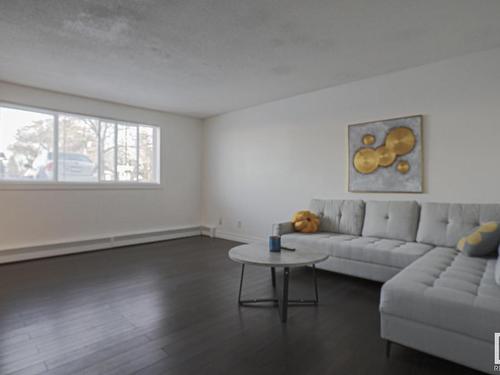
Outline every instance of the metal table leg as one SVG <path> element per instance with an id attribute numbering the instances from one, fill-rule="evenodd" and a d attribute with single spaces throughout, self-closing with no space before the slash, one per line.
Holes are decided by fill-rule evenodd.
<path id="1" fill-rule="evenodd" d="M 288 295 L 289 277 L 290 272 L 289 268 L 284 268 L 283 279 L 283 296 L 280 302 L 281 318 L 281 320 L 284 324 L 287 320 L 288 298 Z"/>
<path id="2" fill-rule="evenodd" d="M 281 297 L 281 299 L 277 291 L 275 291 L 275 298 L 262 298 L 243 300 L 241 300 L 243 284 L 245 264 L 242 264 L 238 298 L 238 304 L 241 306 L 259 303 L 267 303 L 272 302 L 274 306 L 278 307 L 280 318 L 284 324 L 287 320 L 288 307 L 294 305 L 317 305 L 319 301 L 318 292 L 318 288 L 316 270 L 314 265 L 312 264 L 314 289 L 315 293 L 315 299 L 289 299 L 289 290 L 290 268 L 286 266 L 283 270 L 283 287 Z M 271 275 L 273 288 L 276 288 L 276 272 L 275 267 L 271 267 Z"/>
<path id="3" fill-rule="evenodd" d="M 241 297 L 242 291 L 243 280 L 244 274 L 245 264 L 242 264 L 241 274 L 239 290 L 238 299 L 238 304 L 241 305 L 242 305 Z"/>
<path id="4" fill-rule="evenodd" d="M 241 307 L 242 306 L 246 304 L 263 303 L 268 302 L 272 302 L 275 304 L 279 303 L 277 298 L 258 298 L 254 299 L 244 300 L 241 299 L 243 283 L 244 276 L 245 264 L 242 264 L 240 283 L 238 297 L 238 303 Z"/>
<path id="5" fill-rule="evenodd" d="M 313 276 L 315 292 L 316 301 L 315 302 L 317 305 L 319 302 L 318 289 L 317 278 L 315 265 L 313 264 L 312 266 Z"/>

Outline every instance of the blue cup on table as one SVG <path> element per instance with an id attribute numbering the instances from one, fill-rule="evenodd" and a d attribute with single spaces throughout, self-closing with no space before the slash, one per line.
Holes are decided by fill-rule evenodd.
<path id="1" fill-rule="evenodd" d="M 280 252 L 281 250 L 281 244 L 280 237 L 278 236 L 270 236 L 269 239 L 269 248 L 270 252 Z"/>

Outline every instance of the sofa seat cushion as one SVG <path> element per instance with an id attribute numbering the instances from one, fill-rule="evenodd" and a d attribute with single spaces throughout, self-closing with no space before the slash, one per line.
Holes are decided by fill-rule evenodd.
<path id="1" fill-rule="evenodd" d="M 454 248 L 438 247 L 431 250 L 384 284 L 381 293 L 380 311 L 384 313 L 459 333 L 490 342 L 493 338 L 493 333 L 500 329 L 500 287 L 495 283 L 494 276 L 497 259 L 493 258 L 469 258 Z"/>
<path id="2" fill-rule="evenodd" d="M 382 239 L 371 237 L 361 237 L 339 242 L 332 248 L 331 255 L 340 258 L 371 263 L 399 268 L 404 268 L 420 257 L 433 247 L 430 245 L 387 239 Z"/>
<path id="3" fill-rule="evenodd" d="M 329 254 L 332 254 L 332 248 L 335 243 L 357 238 L 357 236 L 337 234 L 326 232 L 320 232 L 311 234 L 294 233 L 286 234 L 281 236 L 281 245 L 288 248 L 307 250 L 314 250 L 323 251 Z"/>
<path id="4" fill-rule="evenodd" d="M 303 249 L 304 250 L 316 250 L 328 252 L 332 256 L 345 259 L 388 266 L 400 269 L 405 267 L 414 261 L 432 248 L 432 246 L 418 243 L 384 239 L 327 233 L 322 232 L 310 235 L 297 233 L 287 234 L 281 237 L 282 245 L 286 247 Z"/>

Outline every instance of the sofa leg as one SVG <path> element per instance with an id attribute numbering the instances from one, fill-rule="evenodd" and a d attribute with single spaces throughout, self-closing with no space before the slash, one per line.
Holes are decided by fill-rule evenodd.
<path id="1" fill-rule="evenodd" d="M 391 347 L 392 342 L 388 340 L 386 340 L 386 358 L 389 358 L 390 357 Z"/>

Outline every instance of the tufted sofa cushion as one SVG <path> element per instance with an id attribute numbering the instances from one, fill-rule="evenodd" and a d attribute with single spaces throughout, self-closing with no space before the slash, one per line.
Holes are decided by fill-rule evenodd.
<path id="1" fill-rule="evenodd" d="M 370 237 L 361 237 L 339 242 L 331 248 L 331 255 L 335 257 L 387 266 L 401 269 L 407 266 L 431 249 L 433 246 L 411 242 L 388 239 L 382 239 Z"/>
<path id="2" fill-rule="evenodd" d="M 310 250 L 322 251 L 331 255 L 333 247 L 340 242 L 347 241 L 357 237 L 355 236 L 322 232 L 308 235 L 300 233 L 294 233 L 286 234 L 281 236 L 281 243 L 284 247 L 309 251 Z"/>
<path id="3" fill-rule="evenodd" d="M 362 232 L 363 236 L 368 236 L 406 241 L 416 241 L 416 236 L 419 217 L 419 207 L 416 201 L 369 201 L 366 203 L 364 224 Z"/>
<path id="4" fill-rule="evenodd" d="M 383 313 L 426 324 L 466 335 L 490 342 L 493 337 L 493 333 L 500 329 L 500 287 L 495 283 L 494 272 L 497 262 L 496 258 L 469 258 L 454 248 L 438 247 L 433 249 L 410 265 L 384 284 L 381 293 L 380 309 Z"/>
<path id="5" fill-rule="evenodd" d="M 310 205 L 310 210 L 319 215 L 321 219 L 320 226 L 320 231 L 325 232 L 330 232 L 353 235 L 359 236 L 362 230 L 364 213 L 364 202 L 361 200 L 335 200 L 313 199 Z"/>
<path id="6" fill-rule="evenodd" d="M 466 235 L 479 225 L 489 221 L 500 221 L 500 204 L 461 204 L 439 203 L 423 203 L 421 208 L 420 221 L 416 241 L 431 244 L 436 246 L 455 247 L 460 238 Z"/>
<path id="7" fill-rule="evenodd" d="M 296 233 L 282 235 L 281 239 L 283 246 L 293 248 L 305 250 L 314 250 L 323 251 L 335 257 L 350 260 L 392 267 L 400 269 L 407 266 L 432 248 L 432 246 L 419 243 L 369 237 L 359 237 L 350 235 L 319 233 L 311 235 Z"/>

